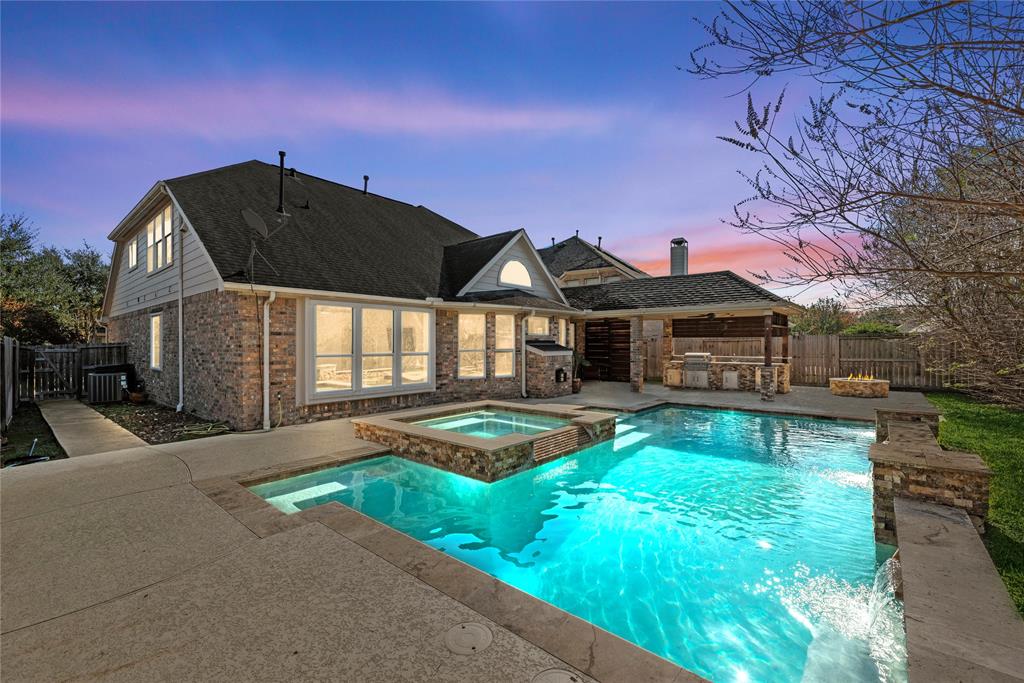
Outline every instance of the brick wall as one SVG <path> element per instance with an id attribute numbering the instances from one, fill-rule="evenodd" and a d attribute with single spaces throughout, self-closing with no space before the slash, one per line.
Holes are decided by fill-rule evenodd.
<path id="1" fill-rule="evenodd" d="M 531 351 L 527 351 L 527 393 L 532 398 L 550 398 L 571 394 L 571 381 L 572 359 L 571 353 L 565 353 L 557 355 L 544 355 Z M 564 372 L 563 379 L 560 383 L 556 378 L 559 368 Z"/>
<path id="2" fill-rule="evenodd" d="M 264 298 L 243 293 L 213 291 L 184 298 L 185 342 L 185 409 L 206 419 L 224 421 L 241 431 L 262 427 L 262 319 Z M 516 351 L 513 377 L 501 378 L 494 377 L 495 313 L 486 313 L 487 357 L 486 377 L 481 379 L 458 379 L 458 313 L 438 309 L 435 320 L 436 355 L 435 359 L 436 391 L 305 405 L 297 405 L 297 316 L 302 300 L 280 297 L 271 305 L 270 341 L 271 345 L 271 425 L 292 424 L 428 405 L 442 402 L 484 399 L 512 399 L 521 397 L 521 315 L 515 316 Z M 170 406 L 177 405 L 177 302 L 173 302 L 113 318 L 108 326 L 111 341 L 124 341 L 129 343 L 128 360 L 134 364 L 153 401 Z M 149 370 L 149 314 L 163 312 L 163 370 Z M 541 383 L 534 386 L 543 396 L 562 395 L 572 390 L 568 380 L 563 393 Z M 553 332 L 558 327 L 552 318 Z"/>

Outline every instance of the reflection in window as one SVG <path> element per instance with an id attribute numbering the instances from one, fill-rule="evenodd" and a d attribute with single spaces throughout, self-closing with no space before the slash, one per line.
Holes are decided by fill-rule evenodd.
<path id="1" fill-rule="evenodd" d="M 515 319 L 513 315 L 506 315 L 500 314 L 495 316 L 495 344 L 494 377 L 514 377 L 515 347 Z"/>
<path id="2" fill-rule="evenodd" d="M 485 349 L 486 327 L 485 314 L 458 314 L 458 377 L 463 378 L 483 378 L 485 374 Z"/>
<path id="3" fill-rule="evenodd" d="M 147 272 L 153 272 L 171 263 L 173 251 L 171 209 L 169 205 L 163 211 L 152 219 L 147 225 L 146 231 L 147 235 Z"/>
<path id="4" fill-rule="evenodd" d="M 558 319 L 558 343 L 563 346 L 567 346 L 568 339 L 567 338 L 567 321 L 564 319 Z"/>
<path id="5" fill-rule="evenodd" d="M 502 268 L 499 275 L 499 284 L 513 286 L 532 287 L 532 280 L 528 270 L 523 263 L 517 260 L 509 260 Z"/>
<path id="6" fill-rule="evenodd" d="M 527 324 L 527 331 L 528 335 L 537 336 L 547 336 L 550 334 L 549 329 L 549 318 L 542 316 L 529 316 Z"/>
<path id="7" fill-rule="evenodd" d="M 325 392 L 352 389 L 353 343 L 352 345 L 353 327 L 352 308 L 333 305 L 316 305 L 315 310 L 315 392 Z"/>
<path id="8" fill-rule="evenodd" d="M 405 385 L 426 383 L 429 378 L 430 322 L 428 312 L 401 311 L 401 383 Z"/>
<path id="9" fill-rule="evenodd" d="M 366 308 L 362 311 L 362 387 L 376 387 L 391 386 L 393 382 L 393 331 L 394 311 L 390 309 Z"/>

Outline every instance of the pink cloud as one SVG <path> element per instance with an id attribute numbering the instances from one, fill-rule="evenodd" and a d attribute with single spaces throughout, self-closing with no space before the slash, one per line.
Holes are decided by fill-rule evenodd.
<path id="1" fill-rule="evenodd" d="M 327 78 L 314 80 L 291 78 L 254 79 L 246 82 L 214 81 L 190 83 L 89 87 L 42 79 L 4 79 L 2 122 L 44 129 L 118 135 L 128 131 L 187 134 L 201 137 L 236 139 L 271 134 L 319 133 L 332 129 L 377 133 L 424 135 L 453 135 L 526 132 L 531 133 L 581 132 L 590 133 L 605 129 L 614 119 L 612 111 L 541 104 L 484 103 L 467 100 L 437 90 L 419 89 L 370 90 Z"/>

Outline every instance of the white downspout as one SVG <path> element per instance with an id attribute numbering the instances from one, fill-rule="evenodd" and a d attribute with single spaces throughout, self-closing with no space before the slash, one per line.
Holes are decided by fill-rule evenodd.
<path id="1" fill-rule="evenodd" d="M 183 244 L 186 227 L 184 219 L 182 219 L 178 242 L 178 271 L 179 277 L 177 326 L 178 338 L 177 342 L 178 352 L 178 402 L 176 408 L 176 412 L 182 412 L 184 407 L 184 334 L 183 311 L 184 268 L 183 257 Z M 173 220 L 173 208 L 172 210 L 172 222 Z"/>
<path id="2" fill-rule="evenodd" d="M 524 399 L 528 397 L 526 376 L 527 368 L 527 347 L 526 343 L 527 333 L 528 318 L 535 314 L 535 310 L 531 310 L 526 316 L 524 316 L 521 322 L 521 395 Z"/>
<path id="3" fill-rule="evenodd" d="M 264 303 L 263 320 L 263 431 L 270 431 L 270 306 L 276 299 L 276 291 L 272 290 Z"/>

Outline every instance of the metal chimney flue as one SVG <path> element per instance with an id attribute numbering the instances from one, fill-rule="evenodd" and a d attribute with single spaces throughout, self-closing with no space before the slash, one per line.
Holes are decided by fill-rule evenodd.
<path id="1" fill-rule="evenodd" d="M 283 197 L 284 177 L 285 167 L 284 167 L 286 152 L 284 151 L 279 151 L 279 201 L 277 209 L 277 213 L 284 213 L 283 206 Z"/>
<path id="2" fill-rule="evenodd" d="M 368 191 L 368 184 L 369 178 L 368 174 L 363 176 L 364 183 L 363 194 L 366 195 Z"/>
<path id="3" fill-rule="evenodd" d="M 670 255 L 670 265 L 671 275 L 688 275 L 688 244 L 686 238 L 678 237 L 671 240 Z"/>

